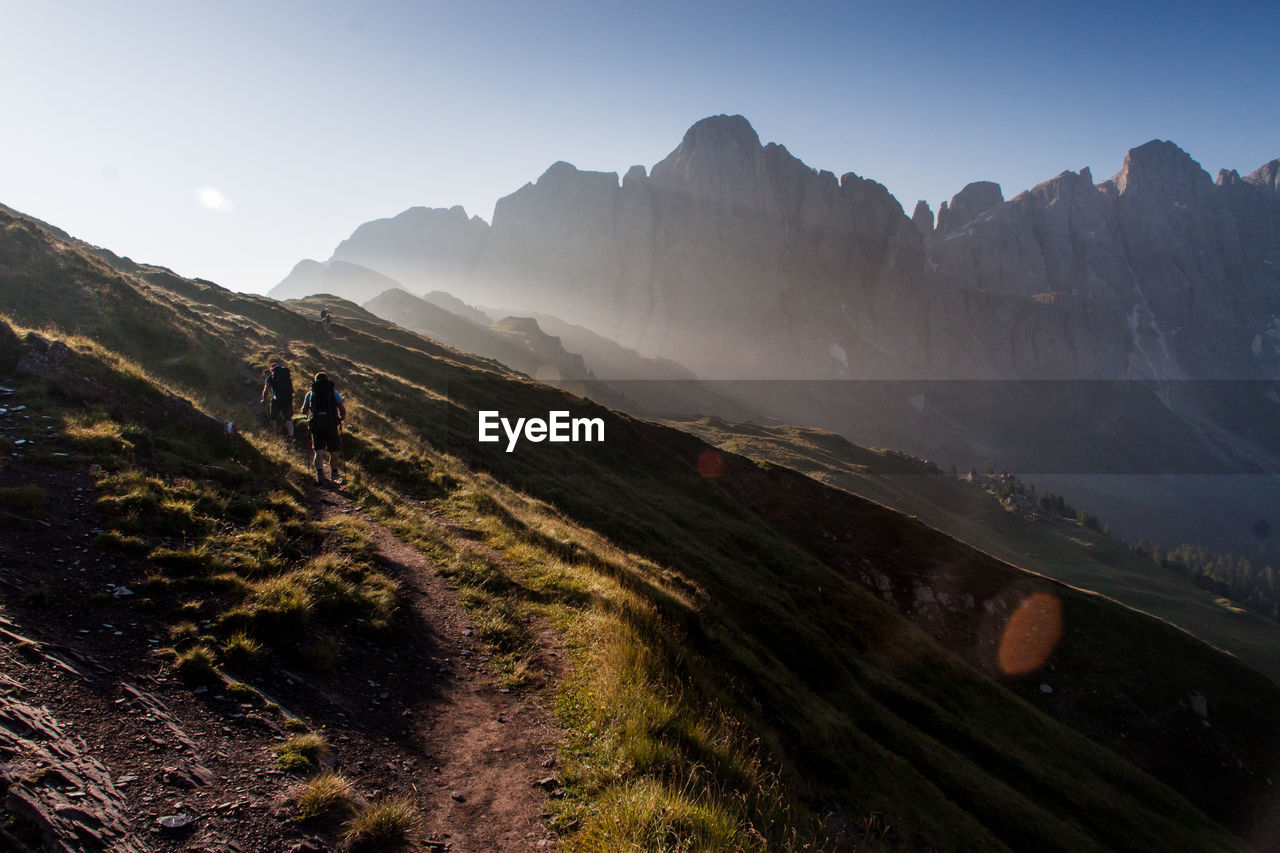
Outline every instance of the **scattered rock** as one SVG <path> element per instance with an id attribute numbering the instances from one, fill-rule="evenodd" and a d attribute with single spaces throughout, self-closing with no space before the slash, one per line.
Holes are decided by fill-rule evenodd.
<path id="1" fill-rule="evenodd" d="M 200 765 L 192 765 L 184 768 L 165 768 L 161 774 L 162 781 L 167 785 L 184 790 L 188 790 L 198 787 L 204 787 L 213 784 L 215 777 L 211 771 Z"/>
<path id="2" fill-rule="evenodd" d="M 451 794 L 451 798 L 455 801 L 460 802 L 465 802 L 466 800 L 465 796 L 461 792 L 457 791 L 453 791 Z"/>
<path id="3" fill-rule="evenodd" d="M 195 822 L 195 818 L 188 814 L 180 813 L 179 814 L 167 815 L 158 818 L 157 822 L 162 832 L 177 834 L 187 831 L 192 827 Z"/>

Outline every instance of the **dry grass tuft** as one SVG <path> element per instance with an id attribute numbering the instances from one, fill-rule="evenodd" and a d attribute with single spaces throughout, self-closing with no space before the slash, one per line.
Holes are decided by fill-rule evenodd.
<path id="1" fill-rule="evenodd" d="M 175 660 L 175 666 L 180 676 L 189 683 L 205 684 L 217 681 L 219 676 L 214 653 L 207 645 L 199 644 L 179 654 Z"/>
<path id="2" fill-rule="evenodd" d="M 350 783 L 340 774 L 333 772 L 324 772 L 301 784 L 294 789 L 290 797 L 296 809 L 298 819 L 302 821 L 323 818 L 339 818 L 348 816 L 356 810 L 356 795 Z"/>
<path id="3" fill-rule="evenodd" d="M 410 843 L 410 837 L 418 822 L 417 810 L 408 798 L 394 798 L 367 806 L 345 824 L 343 835 L 346 848 L 354 853 L 369 853 L 407 849 Z"/>

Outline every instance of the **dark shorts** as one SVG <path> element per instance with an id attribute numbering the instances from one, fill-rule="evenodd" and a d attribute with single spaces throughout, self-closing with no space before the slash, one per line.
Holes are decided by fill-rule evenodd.
<path id="1" fill-rule="evenodd" d="M 278 421 L 291 419 L 293 415 L 293 407 L 291 401 L 287 401 L 273 398 L 270 403 L 269 420 Z"/>
<path id="2" fill-rule="evenodd" d="M 337 424 L 330 421 L 312 420 L 309 425 L 313 441 L 313 449 L 317 451 L 327 450 L 336 452 L 340 450 L 340 439 Z"/>

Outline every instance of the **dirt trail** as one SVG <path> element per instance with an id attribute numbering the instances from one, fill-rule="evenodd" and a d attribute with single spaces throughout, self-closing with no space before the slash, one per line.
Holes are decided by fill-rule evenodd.
<path id="1" fill-rule="evenodd" d="M 552 774 L 556 736 L 548 715 L 534 694 L 501 688 L 483 670 L 484 659 L 474 640 L 470 619 L 458 604 L 457 596 L 424 555 L 363 514 L 342 493 L 318 489 L 318 517 L 323 518 L 342 513 L 361 516 L 368 525 L 384 571 L 401 583 L 402 605 L 417 623 L 400 652 L 420 662 L 403 670 L 387 701 L 412 711 L 412 723 L 401 737 L 402 748 L 429 758 L 430 772 L 419 776 L 414 786 L 423 800 L 427 837 L 451 840 L 453 853 L 553 848 L 556 836 L 546 830 L 541 817 L 546 792 L 533 783 Z"/>
<path id="2" fill-rule="evenodd" d="M 220 685 L 193 689 L 177 680 L 156 649 L 168 643 L 169 620 L 146 604 L 147 592 L 128 589 L 148 572 L 146 563 L 96 544 L 108 521 L 93 507 L 93 483 L 83 470 L 12 463 L 0 469 L 0 486 L 37 484 L 48 494 L 47 511 L 38 523 L 0 516 L 0 739 L 0 849 L 236 853 L 314 853 L 339 848 L 336 827 L 296 823 L 284 799 L 299 778 L 275 770 L 271 748 L 287 736 L 280 713 Z M 421 553 L 369 521 L 382 569 L 401 584 L 403 628 L 390 640 L 355 636 L 343 641 L 338 669 L 331 675 L 305 674 L 271 663 L 262 671 L 236 674 L 325 735 L 332 747 L 331 762 L 365 799 L 404 794 L 415 801 L 422 819 L 414 849 L 471 853 L 554 849 L 556 838 L 542 819 L 547 793 L 533 783 L 556 772 L 544 765 L 554 753 L 556 733 L 536 691 L 503 691 L 485 671 L 484 653 L 453 591 Z M 320 517 L 361 513 L 341 492 L 314 490 L 310 510 Z M 202 631 L 213 624 L 194 617 Z"/>

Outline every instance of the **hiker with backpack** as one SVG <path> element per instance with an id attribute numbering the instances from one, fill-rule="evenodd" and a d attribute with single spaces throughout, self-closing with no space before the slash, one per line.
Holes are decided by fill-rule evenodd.
<path id="1" fill-rule="evenodd" d="M 292 438 L 294 434 L 293 415 L 294 388 L 289 368 L 280 362 L 272 362 L 267 372 L 260 403 L 265 404 L 270 401 L 268 421 L 275 424 L 278 432 L 282 421 L 288 436 Z"/>
<path id="2" fill-rule="evenodd" d="M 339 426 L 346 416 L 343 400 L 333 383 L 325 373 L 317 373 L 310 389 L 305 397 L 301 411 L 305 415 L 309 415 L 309 425 L 312 436 L 317 485 L 326 485 L 322 463 L 324 450 L 329 452 L 330 471 L 333 484 L 340 484 L 339 455 L 341 444 Z"/>

